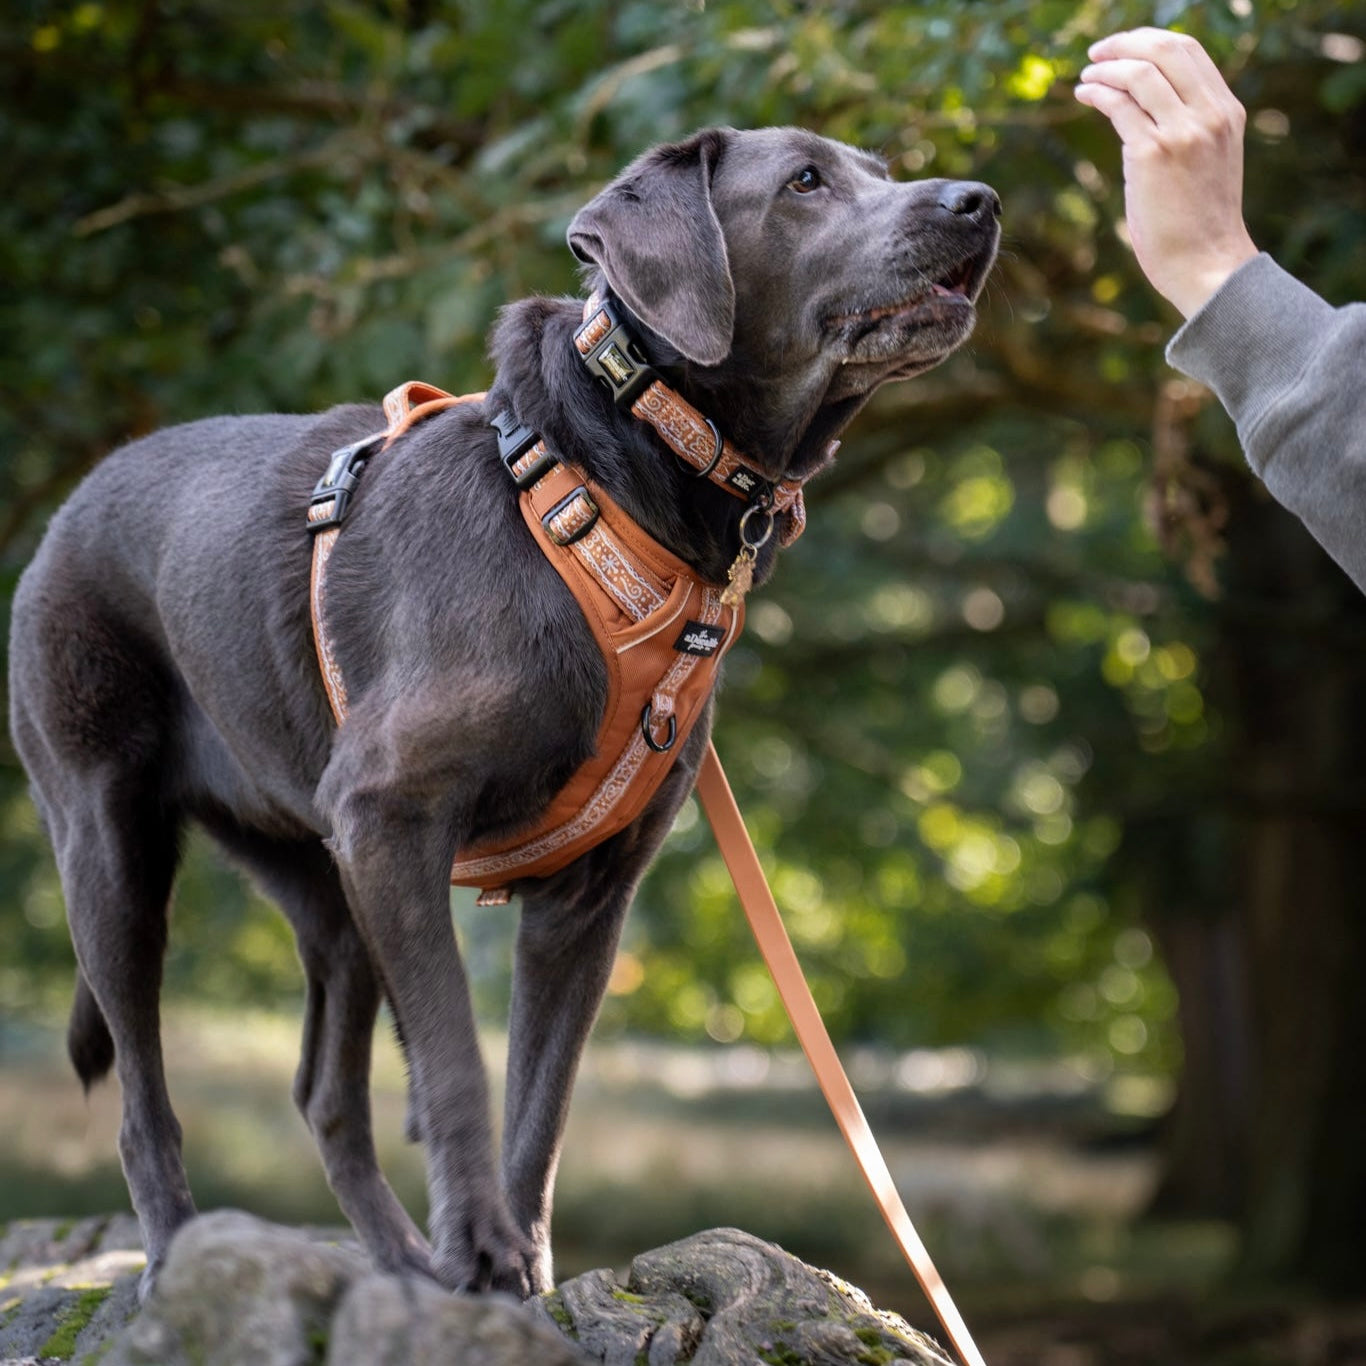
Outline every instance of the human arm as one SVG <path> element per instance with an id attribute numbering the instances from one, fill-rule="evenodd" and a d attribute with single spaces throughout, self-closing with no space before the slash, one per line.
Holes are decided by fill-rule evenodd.
<path id="1" fill-rule="evenodd" d="M 1211 387 L 1234 420 L 1249 463 L 1279 502 L 1300 516 L 1313 535 L 1366 592 L 1366 304 L 1336 309 L 1258 253 L 1241 218 L 1243 112 L 1203 48 L 1187 37 L 1144 28 L 1093 44 L 1076 98 L 1109 116 L 1123 142 L 1129 236 L 1147 278 L 1189 319 L 1167 348 L 1172 365 Z"/>
<path id="2" fill-rule="evenodd" d="M 1212 388 L 1233 419 L 1250 466 L 1278 501 L 1295 513 L 1362 590 L 1366 592 L 1366 303 L 1334 308 L 1262 254 L 1238 268 L 1173 337 L 1166 354 L 1172 365 Z"/>

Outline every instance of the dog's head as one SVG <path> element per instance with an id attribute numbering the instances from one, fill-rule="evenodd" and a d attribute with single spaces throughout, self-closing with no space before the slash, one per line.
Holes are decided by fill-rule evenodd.
<path id="1" fill-rule="evenodd" d="M 659 358 L 685 367 L 688 387 L 724 401 L 753 457 L 800 470 L 881 383 L 921 373 L 944 359 L 971 335 L 976 303 L 999 244 L 999 200 L 986 184 L 938 179 L 896 183 L 877 157 L 797 128 L 752 130 L 709 129 L 644 154 L 577 214 L 567 232 L 572 251 L 592 267 L 672 355 Z"/>

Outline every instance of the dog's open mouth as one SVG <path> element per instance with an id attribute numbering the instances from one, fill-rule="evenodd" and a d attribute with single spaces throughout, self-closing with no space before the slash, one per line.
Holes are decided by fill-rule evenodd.
<path id="1" fill-rule="evenodd" d="M 938 300 L 949 300 L 951 305 L 971 306 L 977 262 L 970 257 L 926 283 L 920 284 L 913 293 L 895 302 L 833 315 L 827 319 L 828 326 L 836 329 L 853 325 L 869 326 L 894 318 L 907 318 L 928 305 L 929 320 L 939 320 L 941 306 L 936 306 Z"/>
<path id="2" fill-rule="evenodd" d="M 932 282 L 931 292 L 936 295 L 970 299 L 976 271 L 974 259 L 969 258 L 958 266 Z"/>

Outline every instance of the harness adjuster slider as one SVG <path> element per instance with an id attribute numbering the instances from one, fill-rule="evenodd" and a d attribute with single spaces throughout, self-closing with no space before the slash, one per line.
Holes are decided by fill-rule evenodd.
<path id="1" fill-rule="evenodd" d="M 633 335 L 609 303 L 604 301 L 597 312 L 577 331 L 576 338 L 598 336 L 605 322 L 606 330 L 582 357 L 588 372 L 608 388 L 619 408 L 629 410 L 636 400 L 659 376 L 651 366 Z"/>
<path id="2" fill-rule="evenodd" d="M 359 482 L 359 478 L 371 454 L 385 440 L 385 433 L 378 433 L 339 449 L 332 454 L 326 471 L 316 485 L 310 498 L 307 519 L 308 531 L 313 534 L 332 527 L 340 526 L 348 512 L 352 496 Z M 332 507 L 329 513 L 318 513 L 314 511 L 330 502 Z"/>
<path id="3" fill-rule="evenodd" d="M 598 521 L 600 509 L 582 485 L 554 505 L 541 519 L 547 535 L 556 546 L 563 547 L 571 545 L 590 532 Z"/>

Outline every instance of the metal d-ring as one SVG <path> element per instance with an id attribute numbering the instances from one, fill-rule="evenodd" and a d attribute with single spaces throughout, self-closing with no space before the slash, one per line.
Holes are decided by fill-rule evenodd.
<path id="1" fill-rule="evenodd" d="M 706 465 L 699 469 L 685 464 L 679 456 L 675 455 L 676 459 L 683 468 L 685 473 L 693 477 L 700 478 L 708 477 L 716 468 L 721 458 L 724 448 L 724 439 L 716 423 L 710 418 L 703 416 L 703 420 L 711 431 L 714 439 L 714 448 L 712 456 Z"/>
<path id="2" fill-rule="evenodd" d="M 714 439 L 714 449 L 712 457 L 706 467 L 699 472 L 699 477 L 705 477 L 711 474 L 721 459 L 724 446 L 724 440 L 716 422 L 704 416 L 704 420 L 711 431 Z"/>
<path id="3" fill-rule="evenodd" d="M 755 502 L 748 507 L 740 519 L 739 528 L 742 546 L 756 551 L 765 545 L 772 535 L 774 527 L 774 514 L 771 507 L 766 503 Z M 764 530 L 758 539 L 750 539 L 748 524 L 752 516 L 757 513 L 762 513 L 767 520 Z"/>
<path id="4" fill-rule="evenodd" d="M 677 727 L 675 714 L 670 714 L 668 718 L 668 727 L 667 738 L 662 744 L 655 741 L 651 732 L 652 708 L 652 702 L 647 702 L 644 707 L 641 718 L 641 730 L 646 743 L 651 750 L 657 753 L 664 753 L 668 751 L 675 745 Z"/>

